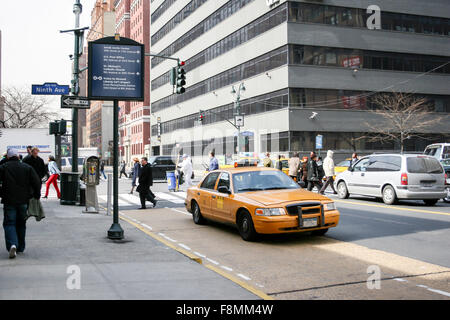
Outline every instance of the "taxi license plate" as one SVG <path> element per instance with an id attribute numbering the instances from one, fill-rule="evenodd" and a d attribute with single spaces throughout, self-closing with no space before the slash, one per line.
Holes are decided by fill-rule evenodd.
<path id="1" fill-rule="evenodd" d="M 317 218 L 308 218 L 303 220 L 303 227 L 316 227 L 318 223 L 317 220 Z"/>

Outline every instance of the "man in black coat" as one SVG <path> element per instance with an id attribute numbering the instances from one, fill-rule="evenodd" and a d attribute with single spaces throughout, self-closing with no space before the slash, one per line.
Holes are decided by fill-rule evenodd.
<path id="1" fill-rule="evenodd" d="M 317 162 L 317 156 L 314 152 L 314 154 L 312 154 L 310 159 L 308 162 L 308 168 L 307 177 L 308 183 L 307 190 L 310 191 L 315 187 L 313 186 L 317 186 L 319 192 L 322 186 L 322 181 L 321 183 Z"/>
<path id="2" fill-rule="evenodd" d="M 152 169 L 151 165 L 148 163 L 148 159 L 146 157 L 142 157 L 141 160 L 142 167 L 139 175 L 138 186 L 136 190 L 139 194 L 141 203 L 141 209 L 146 209 L 146 203 L 145 205 L 146 200 L 152 202 L 154 208 L 157 202 L 154 195 L 151 191 L 149 187 L 153 185 Z"/>
<path id="3" fill-rule="evenodd" d="M 41 181 L 32 167 L 19 161 L 17 150 L 11 149 L 7 153 L 8 161 L 0 167 L 0 181 L 2 182 L 1 195 L 4 211 L 4 215 L 3 226 L 5 234 L 6 249 L 9 251 L 9 258 L 16 258 L 16 252 L 23 252 L 25 248 L 26 219 L 29 200 L 33 198 L 39 199 L 41 195 L 40 191 L 41 185 Z"/>
<path id="4" fill-rule="evenodd" d="M 38 156 L 39 150 L 36 146 L 31 150 L 31 154 L 28 155 L 24 158 L 23 158 L 22 162 L 27 164 L 31 166 L 35 171 L 39 178 L 42 182 L 42 178 L 46 175 L 47 171 L 47 169 L 44 163 L 43 159 Z"/>

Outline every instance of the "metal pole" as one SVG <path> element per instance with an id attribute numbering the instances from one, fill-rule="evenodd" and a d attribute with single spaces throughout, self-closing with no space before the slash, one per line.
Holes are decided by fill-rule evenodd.
<path id="1" fill-rule="evenodd" d="M 72 108 L 72 168 L 72 172 L 78 172 L 78 108 Z M 78 77 L 79 71 L 79 53 L 80 49 L 79 47 L 80 43 L 79 39 L 80 35 L 80 30 L 74 30 L 75 35 L 74 56 L 73 71 L 72 90 L 72 94 L 77 97 L 79 93 L 79 81 Z M 78 29 L 80 20 L 80 15 L 82 12 L 82 6 L 80 0 L 76 0 L 73 8 L 73 12 L 75 15 L 75 29 Z"/>
<path id="2" fill-rule="evenodd" d="M 114 111 L 113 112 L 113 223 L 111 227 L 108 231 L 108 238 L 114 240 L 121 240 L 124 236 L 124 232 L 119 223 L 118 202 L 118 195 L 119 191 L 118 180 L 118 161 L 119 155 L 118 144 L 119 140 L 118 133 L 118 121 L 119 117 L 118 112 L 119 107 L 118 104 L 118 100 L 114 100 L 113 107 Z"/>
<path id="3" fill-rule="evenodd" d="M 107 178 L 107 214 L 108 216 L 111 215 L 111 211 L 112 185 L 113 175 L 110 173 L 108 173 Z"/>
<path id="4" fill-rule="evenodd" d="M 61 135 L 57 134 L 55 136 L 55 156 L 57 165 L 60 170 L 61 168 Z"/>

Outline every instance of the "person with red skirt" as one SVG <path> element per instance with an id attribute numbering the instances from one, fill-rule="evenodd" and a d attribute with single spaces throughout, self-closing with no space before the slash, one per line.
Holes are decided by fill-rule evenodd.
<path id="1" fill-rule="evenodd" d="M 48 165 L 48 169 L 50 176 L 46 183 L 46 192 L 44 197 L 42 198 L 48 198 L 49 189 L 51 184 L 53 184 L 54 188 L 55 188 L 57 193 L 58 199 L 60 199 L 60 191 L 58 187 L 57 180 L 60 174 L 60 170 L 58 168 L 54 157 L 50 155 L 48 159 L 49 160 Z"/>

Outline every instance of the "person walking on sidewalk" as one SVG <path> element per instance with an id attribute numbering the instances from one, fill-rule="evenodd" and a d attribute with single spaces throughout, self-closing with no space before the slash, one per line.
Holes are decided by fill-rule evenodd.
<path id="1" fill-rule="evenodd" d="M 293 157 L 289 159 L 288 163 L 289 165 L 289 176 L 295 181 L 297 181 L 297 177 L 299 172 L 300 166 L 300 164 L 299 153 L 295 152 L 297 153 L 294 153 Z"/>
<path id="2" fill-rule="evenodd" d="M 308 170 L 307 177 L 308 183 L 307 190 L 311 192 L 315 185 L 320 191 L 322 184 L 319 178 L 318 166 L 316 160 L 317 162 L 317 156 L 314 152 L 308 162 Z"/>
<path id="3" fill-rule="evenodd" d="M 42 158 L 40 158 L 38 154 L 40 151 L 37 147 L 33 147 L 30 154 L 25 157 L 22 162 L 27 164 L 31 166 L 34 169 L 38 176 L 42 184 L 42 181 L 43 177 L 45 176 L 47 171 L 46 167 Z"/>
<path id="4" fill-rule="evenodd" d="M 123 173 L 127 179 L 128 177 L 128 175 L 126 173 L 126 162 L 124 161 L 122 161 L 120 171 L 120 175 L 119 177 L 120 179 Z"/>
<path id="5" fill-rule="evenodd" d="M 210 159 L 209 168 L 206 170 L 210 172 L 212 171 L 220 169 L 219 168 L 219 164 L 217 158 L 215 157 L 215 153 L 214 151 L 210 151 L 210 155 L 209 153 Z"/>
<path id="6" fill-rule="evenodd" d="M 193 185 L 192 180 L 192 176 L 193 170 L 192 161 L 190 157 L 186 154 L 184 154 L 182 158 L 183 158 L 183 161 L 179 166 L 181 169 L 185 178 L 185 184 L 186 182 L 188 188 L 192 186 Z"/>
<path id="7" fill-rule="evenodd" d="M 9 258 L 16 258 L 16 252 L 23 252 L 25 248 L 26 219 L 29 200 L 32 198 L 40 199 L 40 195 L 41 181 L 33 168 L 25 163 L 19 161 L 18 152 L 14 149 L 10 149 L 7 154 L 8 162 L 0 166 L 0 181 L 2 182 L 1 195 L 4 210 L 3 229 L 4 227 L 6 248 L 9 253 Z"/>
<path id="8" fill-rule="evenodd" d="M 325 173 L 326 181 L 322 188 L 320 189 L 319 193 L 324 194 L 325 191 L 328 186 L 329 184 L 333 190 L 333 194 L 337 194 L 337 193 L 334 187 L 335 163 L 334 165 L 334 162 L 333 157 L 334 153 L 332 150 L 328 150 L 327 155 L 323 162 L 323 168 Z"/>
<path id="9" fill-rule="evenodd" d="M 134 158 L 133 161 L 134 161 L 133 172 L 132 184 L 132 188 L 130 192 L 130 194 L 133 194 L 134 189 L 136 186 L 136 179 L 139 177 L 141 169 L 141 164 L 140 166 L 139 160 L 138 158 Z"/>
<path id="10" fill-rule="evenodd" d="M 148 163 L 148 159 L 146 157 L 142 157 L 141 160 L 142 168 L 140 173 L 138 182 L 139 184 L 136 190 L 138 190 L 141 203 L 141 209 L 146 209 L 146 201 L 149 201 L 153 203 L 153 207 L 155 207 L 157 202 L 153 193 L 151 192 L 150 188 L 153 184 L 152 169 L 151 165 Z"/>
<path id="11" fill-rule="evenodd" d="M 103 174 L 104 179 L 107 180 L 107 178 L 104 171 L 105 163 L 103 159 L 100 164 L 100 172 L 102 176 Z"/>
<path id="12" fill-rule="evenodd" d="M 59 200 L 60 198 L 60 191 L 58 187 L 57 180 L 60 174 L 60 170 L 59 170 L 55 161 L 55 159 L 51 154 L 48 158 L 48 166 L 50 177 L 47 181 L 46 184 L 46 190 L 44 198 L 48 198 L 49 188 L 52 183 L 57 193 L 57 196 Z"/>

